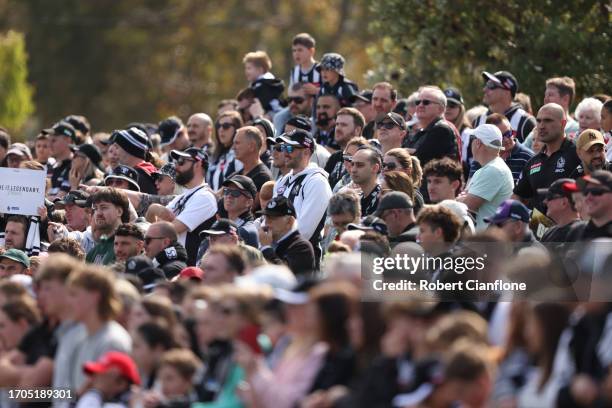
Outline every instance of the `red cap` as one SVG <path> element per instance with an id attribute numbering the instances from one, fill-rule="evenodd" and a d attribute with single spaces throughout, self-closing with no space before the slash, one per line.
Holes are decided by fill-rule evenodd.
<path id="1" fill-rule="evenodd" d="M 112 368 L 118 368 L 122 376 L 132 383 L 138 385 L 140 384 L 140 377 L 136 365 L 130 356 L 124 353 L 114 351 L 110 351 L 103 355 L 99 360 L 85 363 L 83 367 L 84 372 L 89 375 L 103 373 Z"/>
<path id="2" fill-rule="evenodd" d="M 200 280 L 200 281 L 204 279 L 204 271 L 201 269 L 197 267 L 188 267 L 183 269 L 177 277 L 176 279 L 186 280 L 187 279 L 193 279 Z"/>

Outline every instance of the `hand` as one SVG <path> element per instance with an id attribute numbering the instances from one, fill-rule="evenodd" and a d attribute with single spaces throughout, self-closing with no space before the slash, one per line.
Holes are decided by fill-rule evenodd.
<path id="1" fill-rule="evenodd" d="M 148 209 L 145 217 L 147 221 L 152 223 L 158 221 L 158 219 L 171 222 L 175 217 L 173 213 L 163 205 L 157 203 L 153 203 Z"/>
<path id="2" fill-rule="evenodd" d="M 305 397 L 300 406 L 300 408 L 327 408 L 328 406 L 326 400 L 324 391 L 317 391 Z"/>
<path id="3" fill-rule="evenodd" d="M 54 240 L 62 238 L 64 236 L 63 231 L 64 229 L 62 224 L 53 222 L 49 222 L 48 225 L 47 230 L 47 234 L 50 242 L 54 241 Z"/>
<path id="4" fill-rule="evenodd" d="M 156 408 L 162 401 L 162 396 L 155 391 L 150 391 L 145 393 L 144 394 L 142 400 L 143 406 L 146 408 Z"/>
<path id="5" fill-rule="evenodd" d="M 257 367 L 258 361 L 258 356 L 250 349 L 248 345 L 243 342 L 237 339 L 234 343 L 234 358 L 237 364 L 238 364 L 246 371 L 247 377 L 252 375 L 255 371 Z"/>
<path id="6" fill-rule="evenodd" d="M 71 188 L 71 190 L 75 190 L 79 188 L 78 187 L 82 179 L 82 174 L 80 170 L 74 167 L 72 167 L 69 173 L 69 180 Z"/>
<path id="7" fill-rule="evenodd" d="M 312 83 L 305 83 L 302 88 L 307 95 L 315 96 L 316 95 L 319 93 L 319 87 Z"/>
<path id="8" fill-rule="evenodd" d="M 264 246 L 268 246 L 272 245 L 273 241 L 272 232 L 269 228 L 270 227 L 263 226 L 258 229 L 258 233 L 260 245 L 263 247 Z"/>
<path id="9" fill-rule="evenodd" d="M 37 208 L 37 213 L 40 218 L 41 223 L 47 219 L 47 210 L 46 206 L 42 205 Z"/>
<path id="10" fill-rule="evenodd" d="M 597 397 L 599 392 L 598 386 L 591 377 L 585 374 L 577 374 L 572 381 L 570 390 L 574 398 L 580 405 L 585 406 L 591 406 Z"/>

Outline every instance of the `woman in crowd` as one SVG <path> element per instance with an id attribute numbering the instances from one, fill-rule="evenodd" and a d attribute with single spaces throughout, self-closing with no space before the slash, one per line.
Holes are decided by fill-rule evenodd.
<path id="1" fill-rule="evenodd" d="M 381 196 L 390 191 L 400 191 L 405 193 L 412 199 L 414 206 L 414 213 L 416 216 L 424 204 L 424 200 L 419 190 L 415 188 L 411 178 L 404 172 L 395 170 L 393 171 L 387 171 L 383 173 L 381 185 L 382 189 L 381 192 Z"/>
<path id="2" fill-rule="evenodd" d="M 240 113 L 235 111 L 228 111 L 219 115 L 215 124 L 215 132 L 213 138 L 214 147 L 211 155 L 207 178 L 209 184 L 214 191 L 218 191 L 226 177 L 242 169 L 242 163 L 236 160 L 232 148 L 233 143 L 236 132 L 239 128 L 243 126 L 243 122 Z"/>
<path id="3" fill-rule="evenodd" d="M 70 178 L 71 190 L 78 190 L 80 185 L 80 184 L 97 185 L 104 179 L 104 170 L 103 157 L 98 147 L 94 144 L 84 144 L 79 146 L 74 154 L 69 180 Z"/>
<path id="4" fill-rule="evenodd" d="M 574 137 L 577 137 L 585 130 L 590 129 L 601 130 L 601 112 L 603 105 L 601 101 L 595 98 L 590 97 L 582 100 L 577 106 L 575 112 L 575 117 L 579 124 L 579 130 Z"/>

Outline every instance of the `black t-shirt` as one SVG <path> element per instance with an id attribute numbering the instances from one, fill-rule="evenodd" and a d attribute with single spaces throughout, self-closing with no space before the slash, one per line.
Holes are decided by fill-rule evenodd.
<path id="1" fill-rule="evenodd" d="M 574 224 L 580 222 L 580 220 L 575 220 L 563 226 L 555 226 L 547 230 L 541 238 L 541 242 L 546 243 L 563 243 L 567 242 L 567 237 Z"/>
<path id="2" fill-rule="evenodd" d="M 563 142 L 560 148 L 549 157 L 545 152 L 546 145 L 543 150 L 528 161 L 522 171 L 520 179 L 514 189 L 514 193 L 522 198 L 531 200 L 530 206 L 536 208 L 543 213 L 547 213 L 543 201 L 545 197 L 537 194 L 537 189 L 549 187 L 556 180 L 562 178 L 568 178 L 574 171 L 580 163 L 574 142 L 566 138 Z"/>
<path id="3" fill-rule="evenodd" d="M 598 228 L 592 221 L 584 222 L 584 221 L 573 224 L 570 230 L 567 235 L 569 241 L 573 242 L 582 241 L 588 241 L 593 240 L 599 238 L 612 238 L 612 221 L 605 224 Z"/>
<path id="4" fill-rule="evenodd" d="M 57 326 L 51 327 L 48 321 L 45 320 L 31 328 L 24 336 L 18 346 L 18 350 L 26 356 L 25 361 L 26 365 L 34 365 L 40 358 L 45 357 L 53 358 L 55 354 L 57 346 L 57 340 L 54 335 L 54 331 Z"/>
<path id="5" fill-rule="evenodd" d="M 243 173 L 244 170 L 241 171 L 240 174 L 244 175 L 252 180 L 256 187 L 259 192 L 265 182 L 272 180 L 272 175 L 270 171 L 263 163 L 260 163 L 255 167 L 247 174 Z"/>
<path id="6" fill-rule="evenodd" d="M 332 189 L 345 173 L 343 163 L 343 151 L 339 149 L 339 151 L 332 153 L 328 160 L 324 169 L 329 175 L 328 178 L 330 185 Z"/>
<path id="7" fill-rule="evenodd" d="M 134 168 L 138 174 L 138 184 L 140 188 L 140 192 L 150 194 L 157 194 L 157 189 L 153 177 L 146 171 L 139 167 Z"/>
<path id="8" fill-rule="evenodd" d="M 61 162 L 58 162 L 53 166 L 51 178 L 51 188 L 50 195 L 57 195 L 61 191 L 70 192 L 70 186 L 69 175 L 71 168 L 72 158 L 65 160 Z"/>
<path id="9" fill-rule="evenodd" d="M 362 193 L 360 202 L 361 204 L 361 216 L 365 217 L 374 213 L 378 206 L 381 189 L 381 185 L 377 184 L 375 188 L 367 195 L 363 195 Z"/>

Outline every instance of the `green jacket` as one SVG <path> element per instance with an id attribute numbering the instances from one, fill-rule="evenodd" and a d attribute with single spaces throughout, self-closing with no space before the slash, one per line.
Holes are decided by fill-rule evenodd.
<path id="1" fill-rule="evenodd" d="M 110 265 L 115 262 L 114 245 L 114 235 L 108 237 L 105 236 L 101 237 L 97 244 L 87 253 L 86 258 L 86 263 L 92 263 L 100 265 Z"/>

